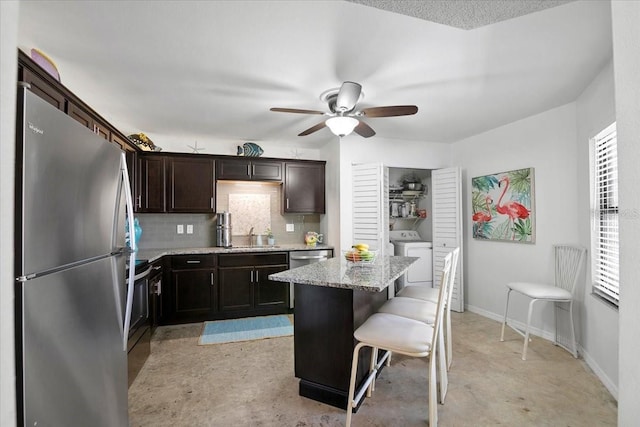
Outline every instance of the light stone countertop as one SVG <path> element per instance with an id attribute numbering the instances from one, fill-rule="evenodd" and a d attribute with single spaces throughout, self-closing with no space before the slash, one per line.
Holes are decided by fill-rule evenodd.
<path id="1" fill-rule="evenodd" d="M 355 265 L 338 256 L 325 261 L 311 264 L 269 275 L 269 279 L 276 281 L 318 286 L 379 292 L 385 289 L 399 277 L 406 272 L 411 265 L 420 258 L 415 257 L 387 256 L 380 257 L 370 264 Z"/>
<path id="2" fill-rule="evenodd" d="M 241 246 L 229 248 L 217 247 L 189 248 L 173 248 L 141 249 L 136 252 L 136 259 L 145 259 L 151 262 L 155 261 L 166 255 L 222 254 L 237 253 L 242 253 L 295 251 L 318 250 L 333 250 L 333 246 L 319 244 L 314 247 L 310 247 L 305 244 L 283 244 L 272 246 Z"/>

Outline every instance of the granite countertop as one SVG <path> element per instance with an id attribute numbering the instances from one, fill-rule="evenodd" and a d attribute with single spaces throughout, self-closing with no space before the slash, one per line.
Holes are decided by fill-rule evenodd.
<path id="1" fill-rule="evenodd" d="M 379 292 L 386 288 L 407 271 L 412 264 L 420 258 L 416 257 L 385 256 L 377 258 L 374 263 L 368 264 L 356 265 L 349 263 L 341 257 L 335 257 L 323 262 L 315 263 L 269 275 L 269 279 L 282 282 L 291 282 L 301 284 Z"/>
<path id="2" fill-rule="evenodd" d="M 206 254 L 220 254 L 239 253 L 297 251 L 316 250 L 333 250 L 333 246 L 319 244 L 314 247 L 310 247 L 305 244 L 283 244 L 272 246 L 241 246 L 229 248 L 217 247 L 187 248 L 173 248 L 141 249 L 136 252 L 136 259 L 146 259 L 150 262 L 154 262 L 164 256 L 169 255 L 183 255 Z"/>

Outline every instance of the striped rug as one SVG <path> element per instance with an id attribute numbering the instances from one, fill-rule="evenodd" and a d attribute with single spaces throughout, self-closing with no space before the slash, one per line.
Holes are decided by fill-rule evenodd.
<path id="1" fill-rule="evenodd" d="M 246 318 L 204 322 L 203 329 L 199 341 L 199 345 L 218 344 L 223 343 L 245 341 L 267 338 L 287 336 L 293 335 L 293 327 L 291 319 L 288 315 L 274 315 L 270 316 L 265 316 Z"/>

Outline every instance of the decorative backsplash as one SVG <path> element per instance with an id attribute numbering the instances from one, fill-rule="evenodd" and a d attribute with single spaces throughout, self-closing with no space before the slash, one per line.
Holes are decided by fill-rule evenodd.
<path id="1" fill-rule="evenodd" d="M 232 193 L 228 195 L 228 210 L 231 214 L 232 226 L 232 236 L 245 236 L 249 234 L 249 230 L 253 229 L 253 234 L 264 234 L 267 229 L 271 228 L 271 213 L 270 204 L 271 194 L 238 194 Z"/>
<path id="2" fill-rule="evenodd" d="M 231 211 L 230 204 L 230 195 L 262 195 L 264 199 L 268 198 L 269 214 L 271 228 L 276 240 L 276 244 L 304 243 L 304 236 L 307 231 L 320 232 L 320 214 L 309 215 L 291 214 L 282 215 L 281 210 L 281 185 L 261 182 L 218 182 L 217 189 L 217 212 L 225 211 L 232 212 L 232 224 L 233 230 L 232 245 L 245 245 L 249 243 L 248 233 L 251 226 L 244 219 L 252 217 L 250 204 L 245 208 L 235 212 Z M 139 244 L 139 249 L 172 248 L 205 247 L 215 246 L 216 238 L 216 226 L 215 215 L 211 214 L 138 214 L 139 221 L 143 231 Z M 262 223 L 253 225 L 255 234 L 264 234 L 266 229 Z M 194 226 L 194 234 L 186 234 L 186 227 L 189 223 Z M 184 225 L 185 234 L 177 234 L 177 225 Z M 286 232 L 286 224 L 294 224 L 294 232 Z M 263 210 L 268 205 L 260 205 Z M 241 231 L 242 226 L 247 229 Z"/>

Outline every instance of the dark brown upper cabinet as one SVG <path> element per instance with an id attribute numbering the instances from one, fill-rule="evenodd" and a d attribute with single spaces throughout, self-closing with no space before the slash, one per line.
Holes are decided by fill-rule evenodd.
<path id="1" fill-rule="evenodd" d="M 222 159 L 218 161 L 216 178 L 220 180 L 245 180 L 268 181 L 282 181 L 282 173 L 283 165 L 282 161 L 261 159 L 234 158 Z"/>
<path id="2" fill-rule="evenodd" d="M 285 162 L 285 172 L 282 202 L 283 200 L 283 213 L 311 213 L 325 214 L 325 162 L 295 162 Z"/>
<path id="3" fill-rule="evenodd" d="M 165 212 L 166 206 L 166 188 L 165 184 L 166 180 L 166 173 L 165 169 L 166 160 L 165 156 L 145 156 L 139 155 L 137 160 L 135 181 L 136 185 L 134 191 L 136 198 L 134 205 L 136 212 L 153 213 L 160 213 Z"/>
<path id="4" fill-rule="evenodd" d="M 30 91 L 73 118 L 98 135 L 127 151 L 136 151 L 140 150 L 119 131 L 60 82 L 54 78 L 22 51 L 18 49 L 18 81 L 28 83 Z"/>
<path id="5" fill-rule="evenodd" d="M 28 83 L 32 92 L 58 109 L 62 111 L 66 111 L 66 99 L 64 95 L 53 87 L 45 80 L 39 77 L 36 73 L 25 67 L 20 67 L 18 76 L 19 80 Z"/>
<path id="6" fill-rule="evenodd" d="M 187 155 L 164 155 L 139 153 L 136 165 L 136 186 L 134 190 L 136 197 L 135 206 L 138 213 L 215 213 L 215 160 L 211 157 Z"/>
<path id="7" fill-rule="evenodd" d="M 195 156 L 189 157 L 167 157 L 167 163 L 168 172 L 167 177 L 168 203 L 166 212 L 181 213 L 215 213 L 215 161 L 210 158 L 203 158 Z"/>

